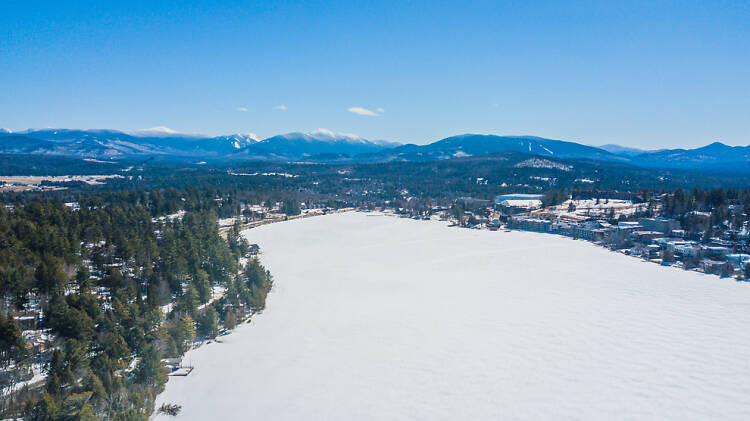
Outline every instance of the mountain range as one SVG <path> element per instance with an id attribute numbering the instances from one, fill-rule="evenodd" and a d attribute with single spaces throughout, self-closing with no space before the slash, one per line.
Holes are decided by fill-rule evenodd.
<path id="1" fill-rule="evenodd" d="M 395 160 L 408 161 L 422 161 L 439 160 L 472 156 L 479 156 L 499 152 L 510 151 L 542 156 L 560 158 L 583 158 L 596 160 L 619 161 L 626 161 L 626 158 L 595 147 L 559 140 L 555 140 L 529 136 L 505 136 L 470 134 L 465 134 L 447 138 L 425 145 L 404 145 L 382 151 L 369 158 L 378 161 L 391 161 Z"/>
<path id="2" fill-rule="evenodd" d="M 103 159 L 131 158 L 145 156 L 186 157 L 218 157 L 231 154 L 259 141 L 256 136 L 239 134 L 213 137 L 174 133 L 162 127 L 129 133 L 113 130 L 87 130 L 55 129 L 29 130 L 17 133 L 8 131 L 0 132 L 0 152 L 18 154 L 38 154 L 68 156 Z"/>
<path id="3" fill-rule="evenodd" d="M 48 129 L 14 132 L 0 129 L 0 153 L 63 156 L 116 160 L 156 157 L 166 160 L 226 162 L 256 160 L 329 162 L 364 162 L 427 161 L 486 155 L 499 152 L 510 151 L 552 158 L 567 158 L 624 163 L 643 167 L 750 171 L 750 146 L 730 146 L 717 142 L 696 149 L 668 149 L 647 151 L 610 144 L 598 147 L 567 141 L 530 136 L 506 136 L 471 134 L 454 136 L 423 145 L 406 144 L 365 139 L 356 135 L 339 133 L 321 129 L 308 133 L 288 133 L 261 139 L 252 134 L 237 134 L 221 136 L 207 136 L 177 133 L 163 126 L 139 131 Z"/>

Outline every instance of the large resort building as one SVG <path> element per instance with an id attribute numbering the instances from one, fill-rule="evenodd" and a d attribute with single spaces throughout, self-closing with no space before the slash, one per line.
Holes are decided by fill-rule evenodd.
<path id="1" fill-rule="evenodd" d="M 501 195 L 496 198 L 495 204 L 506 213 L 510 214 L 530 211 L 531 210 L 542 208 L 542 199 L 543 195 L 539 194 L 507 194 L 505 195 Z"/>

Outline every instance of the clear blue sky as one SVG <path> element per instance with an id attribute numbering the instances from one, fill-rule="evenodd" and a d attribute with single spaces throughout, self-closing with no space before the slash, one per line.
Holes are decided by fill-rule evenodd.
<path id="1" fill-rule="evenodd" d="M 107 128 L 131 130 L 163 125 L 179 131 L 212 134 L 252 132 L 265 136 L 292 131 L 309 131 L 320 127 L 370 138 L 422 143 L 461 133 L 530 134 L 594 144 L 616 143 L 636 147 L 696 146 L 719 140 L 729 144 L 750 144 L 750 1 L 646 2 L 605 1 L 597 2 L 436 2 L 397 1 L 391 2 L 315 2 L 64 1 L 3 0 L 0 5 L 0 126 L 18 130 L 32 127 Z M 379 115 L 358 115 L 347 110 L 357 106 Z"/>

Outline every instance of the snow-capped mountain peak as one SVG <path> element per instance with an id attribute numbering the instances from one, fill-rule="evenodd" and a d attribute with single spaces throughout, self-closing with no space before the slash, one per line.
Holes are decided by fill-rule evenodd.
<path id="1" fill-rule="evenodd" d="M 224 136 L 222 137 L 225 139 L 236 149 L 242 149 L 259 142 L 262 140 L 254 133 L 236 133 L 236 134 Z"/>
<path id="2" fill-rule="evenodd" d="M 144 129 L 134 131 L 134 133 L 143 134 L 154 135 L 159 134 L 163 135 L 166 134 L 171 135 L 178 134 L 178 132 L 165 126 L 155 126 L 155 127 Z"/>
<path id="3" fill-rule="evenodd" d="M 344 133 L 334 132 L 330 130 L 323 128 L 319 128 L 307 134 L 307 135 L 316 140 L 329 141 L 343 141 L 351 143 L 366 143 L 367 141 L 361 137 L 355 134 L 349 133 Z"/>

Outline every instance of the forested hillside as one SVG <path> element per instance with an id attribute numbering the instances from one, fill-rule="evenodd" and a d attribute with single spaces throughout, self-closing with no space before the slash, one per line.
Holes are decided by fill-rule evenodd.
<path id="1" fill-rule="evenodd" d="M 232 328 L 245 313 L 262 307 L 272 279 L 254 258 L 242 269 L 239 265 L 249 246 L 231 229 L 224 240 L 218 233 L 217 201 L 179 190 L 82 195 L 76 207 L 53 201 L 5 202 L 0 211 L 0 292 L 3 298 L 0 316 L 0 350 L 4 417 L 19 416 L 33 420 L 68 419 L 147 419 L 153 408 L 154 397 L 162 390 L 168 376 L 162 358 L 181 356 L 196 337 L 214 338 L 221 323 Z M 43 387 L 23 387 L 24 382 L 33 378 L 44 378 Z M 21 330 L 39 335 L 34 338 L 22 337 Z"/>

